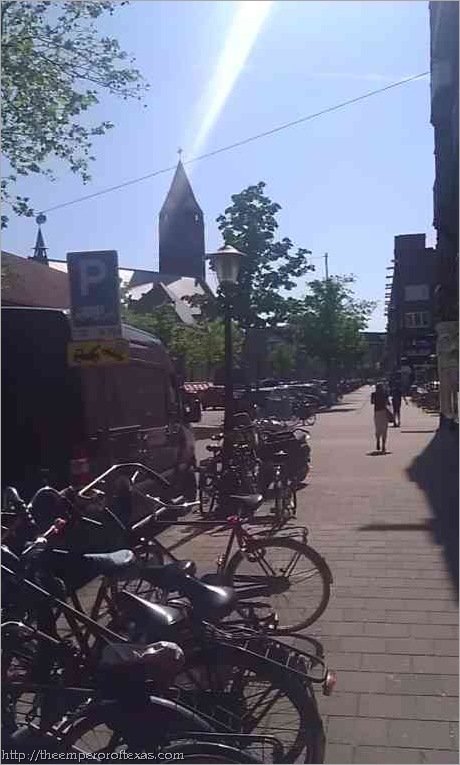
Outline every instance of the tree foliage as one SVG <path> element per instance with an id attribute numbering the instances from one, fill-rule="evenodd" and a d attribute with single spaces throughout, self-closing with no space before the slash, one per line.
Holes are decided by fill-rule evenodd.
<path id="1" fill-rule="evenodd" d="M 330 370 L 345 372 L 356 364 L 365 352 L 366 346 L 361 333 L 366 329 L 369 319 L 375 307 L 375 302 L 356 300 L 351 286 L 355 280 L 353 276 L 334 276 L 324 280 L 315 280 L 309 283 L 309 290 L 303 300 L 292 301 L 290 306 L 291 314 L 290 322 L 296 342 L 309 356 L 317 358 Z"/>
<path id="2" fill-rule="evenodd" d="M 290 374 L 296 368 L 296 361 L 297 349 L 292 343 L 277 343 L 269 354 L 269 362 L 272 372 L 275 377 L 284 378 Z"/>
<path id="3" fill-rule="evenodd" d="M 243 254 L 237 288 L 231 290 L 232 315 L 242 329 L 276 323 L 284 318 L 286 311 L 286 299 L 282 292 L 292 290 L 297 284 L 296 280 L 312 268 L 306 260 L 311 251 L 303 248 L 295 249 L 291 240 L 286 237 L 280 240 L 275 237 L 278 224 L 276 217 L 281 209 L 280 205 L 270 199 L 264 192 L 266 184 L 261 181 L 232 196 L 232 204 L 216 219 L 225 243 L 233 246 Z M 217 304 L 213 305 L 208 298 L 195 300 L 206 311 L 208 316 L 213 316 L 222 311 L 222 296 L 219 291 Z"/>
<path id="4" fill-rule="evenodd" d="M 224 359 L 224 329 L 222 320 L 215 320 L 199 322 L 193 325 L 184 325 L 178 318 L 173 308 L 167 304 L 157 308 L 148 314 L 141 314 L 125 308 L 123 312 L 124 321 L 134 326 L 157 336 L 174 356 L 182 360 L 189 375 L 199 374 L 209 377 L 215 368 L 222 364 Z M 235 360 L 241 355 L 242 340 L 241 333 L 234 327 L 233 337 Z"/>
<path id="5" fill-rule="evenodd" d="M 98 104 L 102 91 L 126 99 L 133 97 L 140 98 L 146 85 L 127 53 L 122 50 L 117 40 L 99 33 L 95 22 L 104 13 L 112 14 L 124 2 L 118 3 L 101 0 L 90 2 L 30 2 L 18 0 L 1 4 L 2 80 L 2 150 L 11 168 L 2 180 L 2 199 L 18 214 L 33 215 L 28 198 L 15 195 L 12 188 L 19 175 L 40 174 L 55 178 L 49 162 L 57 159 L 63 161 L 86 182 L 90 180 L 89 165 L 94 158 L 91 154 L 92 139 L 113 127 L 107 119 L 92 126 L 84 114 L 92 107 Z M 2 216 L 2 225 L 6 225 L 7 217 Z"/>

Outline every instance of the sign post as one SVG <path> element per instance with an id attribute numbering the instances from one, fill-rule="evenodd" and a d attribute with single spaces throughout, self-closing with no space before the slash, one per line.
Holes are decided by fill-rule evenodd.
<path id="1" fill-rule="evenodd" d="M 124 363 L 128 361 L 129 343 L 122 338 L 118 265 L 117 251 L 93 251 L 91 252 L 71 252 L 67 254 L 67 260 L 70 285 L 72 342 L 69 347 L 68 354 L 69 365 L 97 366 Z"/>

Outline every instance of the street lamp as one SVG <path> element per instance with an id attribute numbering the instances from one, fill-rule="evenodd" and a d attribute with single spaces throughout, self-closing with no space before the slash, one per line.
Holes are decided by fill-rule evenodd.
<path id="1" fill-rule="evenodd" d="M 214 268 L 224 299 L 224 336 L 225 358 L 225 400 L 224 433 L 232 429 L 234 403 L 233 394 L 233 359 L 231 313 L 231 285 L 237 285 L 242 255 L 239 251 L 230 245 L 226 244 L 215 253 L 208 256 Z"/>

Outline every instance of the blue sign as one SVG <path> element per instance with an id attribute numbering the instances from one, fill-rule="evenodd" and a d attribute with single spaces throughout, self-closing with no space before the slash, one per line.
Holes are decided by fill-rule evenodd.
<path id="1" fill-rule="evenodd" d="M 121 324 L 119 276 L 118 271 L 118 257 L 116 251 L 94 251 L 92 252 L 72 252 L 67 254 L 67 261 L 70 286 L 72 336 L 74 340 L 89 340 L 122 337 Z"/>

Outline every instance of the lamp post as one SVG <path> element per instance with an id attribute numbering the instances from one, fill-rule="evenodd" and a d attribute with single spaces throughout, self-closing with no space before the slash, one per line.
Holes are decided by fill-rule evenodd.
<path id="1" fill-rule="evenodd" d="M 222 247 L 215 253 L 209 256 L 215 272 L 224 297 L 224 336 L 225 358 L 225 400 L 224 433 L 228 432 L 232 427 L 234 403 L 233 392 L 233 358 L 231 312 L 231 286 L 237 284 L 242 254 L 232 246 L 227 244 Z"/>

